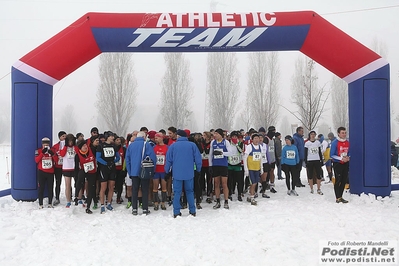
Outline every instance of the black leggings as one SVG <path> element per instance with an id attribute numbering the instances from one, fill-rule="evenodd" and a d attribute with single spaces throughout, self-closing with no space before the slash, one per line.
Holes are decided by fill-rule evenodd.
<path id="1" fill-rule="evenodd" d="M 75 187 L 75 198 L 78 198 L 79 194 L 80 191 L 85 188 L 85 184 L 86 172 L 85 174 L 84 170 L 79 170 L 76 180 Z"/>
<path id="2" fill-rule="evenodd" d="M 97 173 L 87 173 L 86 176 L 86 178 L 88 182 L 87 201 L 87 208 L 90 208 L 92 200 L 94 200 L 94 203 L 98 203 L 96 195 L 96 187 Z"/>
<path id="3" fill-rule="evenodd" d="M 194 189 L 196 201 L 196 203 L 201 203 L 202 189 L 200 181 L 201 173 L 194 171 Z"/>
<path id="4" fill-rule="evenodd" d="M 132 205 L 133 209 L 138 209 L 138 191 L 140 186 L 141 186 L 142 196 L 142 209 L 144 210 L 148 210 L 148 199 L 149 187 L 150 179 L 143 179 L 137 176 L 133 176 L 132 179 Z"/>
<path id="5" fill-rule="evenodd" d="M 206 188 L 207 186 L 207 181 L 209 178 L 213 178 L 209 175 L 209 167 L 202 167 L 201 169 L 200 178 L 200 182 L 201 188 L 204 192 Z"/>
<path id="6" fill-rule="evenodd" d="M 334 171 L 335 179 L 334 189 L 335 195 L 337 199 L 342 197 L 345 186 L 348 180 L 349 167 L 349 163 L 348 162 L 343 164 L 339 163 L 333 163 L 333 167 Z"/>
<path id="7" fill-rule="evenodd" d="M 241 171 L 228 170 L 228 181 L 229 195 L 231 196 L 235 190 L 237 184 L 237 187 L 238 195 L 240 195 L 243 193 L 244 185 L 244 178 L 242 169 Z"/>
<path id="8" fill-rule="evenodd" d="M 50 173 L 47 173 L 40 170 L 38 170 L 38 178 L 39 192 L 38 190 L 39 205 L 43 205 L 44 190 L 46 185 L 47 185 L 48 193 L 48 204 L 52 204 L 53 194 L 53 188 L 54 178 L 54 174 Z"/>
<path id="9" fill-rule="evenodd" d="M 123 190 L 123 186 L 125 179 L 126 175 L 126 171 L 121 170 L 117 170 L 116 173 L 116 181 L 115 186 L 117 194 L 117 199 L 121 198 L 121 197 Z"/>
<path id="10" fill-rule="evenodd" d="M 292 190 L 290 188 L 290 184 L 293 190 L 295 190 L 295 187 L 298 170 L 296 165 L 289 165 L 283 164 L 282 167 L 283 172 L 285 173 L 286 179 L 286 185 L 288 190 Z M 290 178 L 291 179 L 291 185 L 290 183 Z"/>
<path id="11" fill-rule="evenodd" d="M 62 168 L 54 168 L 55 184 L 55 197 L 58 201 L 59 200 L 61 187 L 62 177 Z"/>

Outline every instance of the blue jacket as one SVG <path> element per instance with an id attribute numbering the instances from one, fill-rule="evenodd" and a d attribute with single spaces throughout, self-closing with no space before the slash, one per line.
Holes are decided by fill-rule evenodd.
<path id="1" fill-rule="evenodd" d="M 139 176 L 140 174 L 141 168 L 141 164 L 142 160 L 148 156 L 149 156 L 154 163 L 154 172 L 155 170 L 156 156 L 152 147 L 151 144 L 147 143 L 144 142 L 144 138 L 140 137 L 137 137 L 134 141 L 134 142 L 129 145 L 127 150 L 125 159 L 126 165 L 126 169 L 130 177 L 131 176 Z M 144 158 L 142 157 L 143 145 L 145 145 Z"/>
<path id="2" fill-rule="evenodd" d="M 304 146 L 304 141 L 303 136 L 302 136 L 297 133 L 293 134 L 294 144 L 297 148 L 299 155 L 299 159 L 303 161 L 305 157 Z"/>
<path id="3" fill-rule="evenodd" d="M 169 147 L 166 156 L 166 163 L 164 167 L 166 173 L 169 173 L 172 169 L 172 175 L 174 179 L 179 180 L 188 180 L 194 178 L 194 164 L 196 167 L 196 171 L 199 172 L 201 171 L 202 163 L 202 158 L 198 148 L 194 143 L 189 141 L 186 137 L 179 137 L 176 142 Z"/>
<path id="4" fill-rule="evenodd" d="M 290 145 L 285 145 L 283 149 L 282 150 L 282 155 L 281 164 L 289 165 L 294 166 L 292 165 L 297 165 L 299 162 L 299 154 L 296 146 L 294 145 L 288 146 Z"/>

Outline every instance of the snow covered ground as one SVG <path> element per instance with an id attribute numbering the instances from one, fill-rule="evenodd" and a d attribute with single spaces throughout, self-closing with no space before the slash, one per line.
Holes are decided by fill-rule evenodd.
<path id="1" fill-rule="evenodd" d="M 197 217 L 188 216 L 188 210 L 182 210 L 183 216 L 173 219 L 171 206 L 167 211 L 152 211 L 149 216 L 132 216 L 131 211 L 125 208 L 126 201 L 121 205 L 114 205 L 115 210 L 102 215 L 97 210 L 91 215 L 87 215 L 81 207 L 64 208 L 65 198 L 63 191 L 61 197 L 62 204 L 52 209 L 38 210 L 38 202 L 16 202 L 9 196 L 0 198 L 0 265 L 120 265 L 207 265 L 319 265 L 319 240 L 399 240 L 399 191 L 393 192 L 391 197 L 375 199 L 372 195 L 353 195 L 345 193 L 344 198 L 349 200 L 349 204 L 335 204 L 332 184 L 323 184 L 322 189 L 325 195 L 309 194 L 309 187 L 297 189 L 299 196 L 295 197 L 286 195 L 285 180 L 277 180 L 276 187 L 278 193 L 270 195 L 270 199 L 258 199 L 258 206 L 251 206 L 246 202 L 238 202 L 235 196 L 229 210 L 221 209 L 213 211 L 212 204 L 202 203 L 203 209 L 197 211 Z M 5 148 L 0 161 L 0 174 L 6 173 Z M 8 180 L 3 176 L 0 189 L 9 188 Z M 393 182 L 399 183 L 399 171 L 394 171 Z M 302 170 L 302 183 L 306 182 L 305 174 Z"/>

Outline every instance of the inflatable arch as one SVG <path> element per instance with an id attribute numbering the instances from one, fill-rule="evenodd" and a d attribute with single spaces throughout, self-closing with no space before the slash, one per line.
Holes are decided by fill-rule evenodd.
<path id="1" fill-rule="evenodd" d="M 390 174 L 390 120 L 389 65 L 384 59 L 349 36 L 312 11 L 301 12 L 255 13 L 138 13 L 129 14 L 88 13 L 59 33 L 23 57 L 12 66 L 12 180 L 11 195 L 16 200 L 35 200 L 37 196 L 36 166 L 33 158 L 35 149 L 41 145 L 41 137 L 52 136 L 53 85 L 90 60 L 104 52 L 226 52 L 277 51 L 298 50 L 308 56 L 346 81 L 349 85 L 349 112 L 351 139 L 351 193 L 359 194 L 363 192 L 383 196 L 389 196 L 392 190 Z M 378 129 L 378 142 L 375 134 Z M 26 132 L 31 136 L 27 139 Z"/>

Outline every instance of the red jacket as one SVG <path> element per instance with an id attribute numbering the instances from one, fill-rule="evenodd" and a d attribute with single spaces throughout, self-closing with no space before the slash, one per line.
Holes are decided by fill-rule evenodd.
<path id="1" fill-rule="evenodd" d="M 56 143 L 51 149 L 54 153 L 53 158 L 55 168 L 62 168 L 62 160 L 63 160 L 61 155 L 60 154 L 60 142 Z"/>
<path id="2" fill-rule="evenodd" d="M 79 169 L 84 170 L 85 173 L 88 173 L 93 174 L 97 172 L 96 161 L 95 157 L 92 152 L 89 148 L 87 154 L 83 154 L 79 151 L 78 150 L 77 154 L 79 158 Z"/>
<path id="3" fill-rule="evenodd" d="M 38 169 L 44 172 L 53 174 L 54 172 L 54 168 L 53 157 L 48 153 L 47 152 L 43 154 L 42 152 L 42 148 L 40 148 L 35 151 L 35 160 Z"/>

